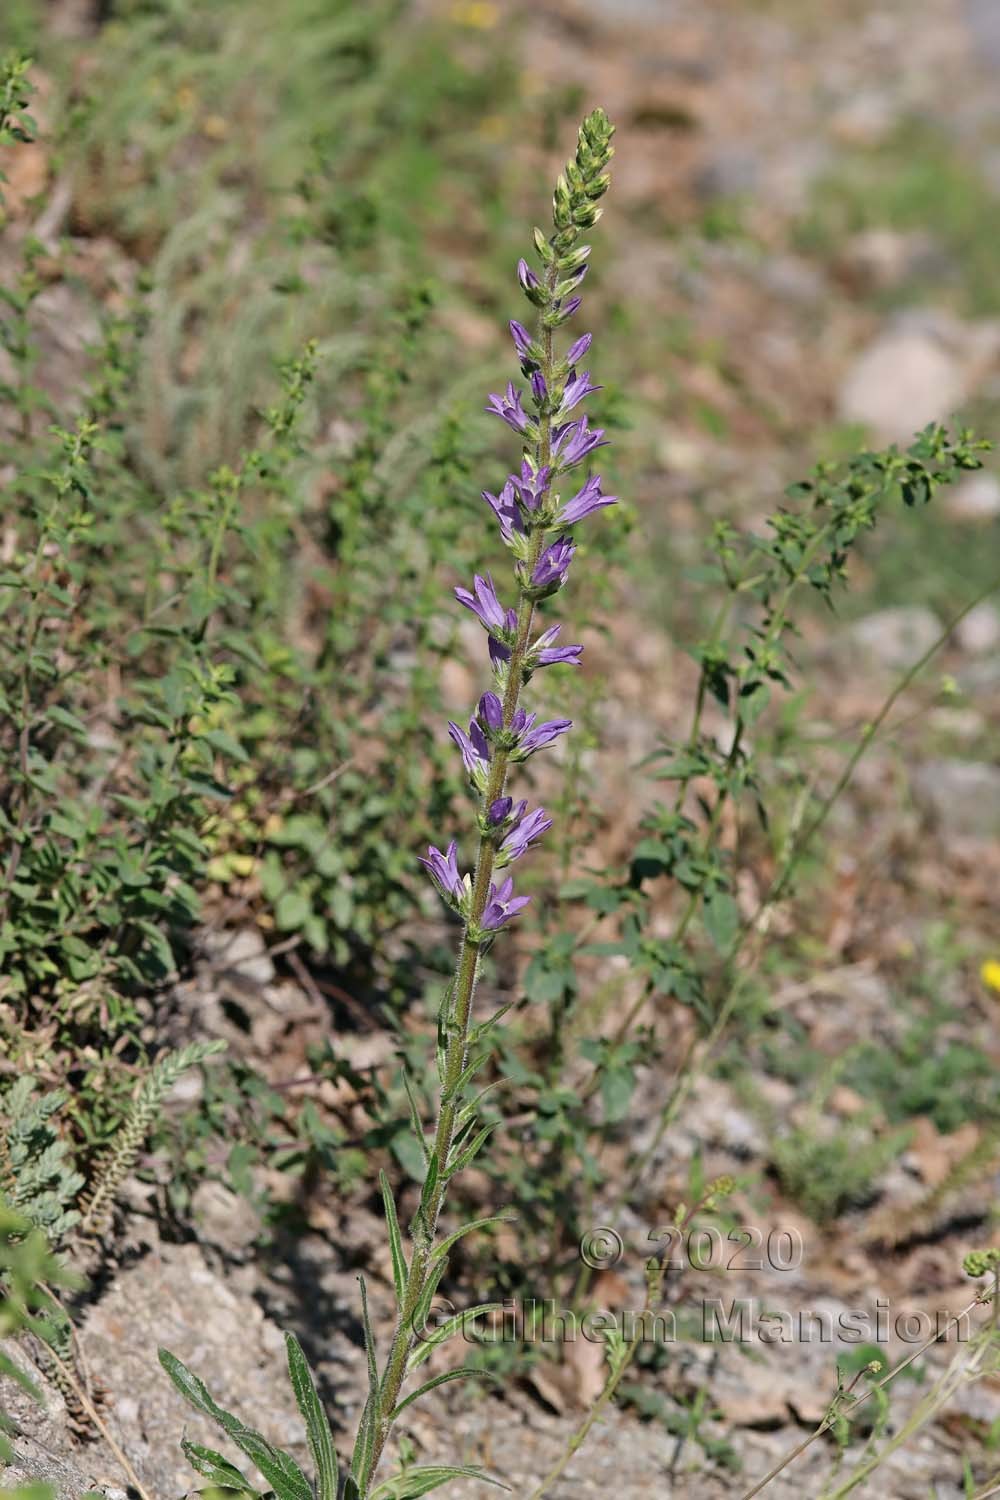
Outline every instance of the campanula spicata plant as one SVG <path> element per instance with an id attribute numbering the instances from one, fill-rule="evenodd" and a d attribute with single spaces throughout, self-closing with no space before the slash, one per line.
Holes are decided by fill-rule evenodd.
<path id="1" fill-rule="evenodd" d="M 475 615 L 486 633 L 491 677 L 467 724 L 450 723 L 449 731 L 479 802 L 478 843 L 471 867 L 463 868 L 456 840 L 428 850 L 421 863 L 462 926 L 456 970 L 439 1012 L 437 1057 L 439 1092 L 436 1126 L 428 1141 L 413 1103 L 413 1126 L 424 1156 L 425 1176 L 406 1251 L 388 1178 L 380 1176 L 395 1283 L 396 1323 L 384 1362 L 379 1360 L 363 1281 L 361 1289 L 370 1386 L 343 1492 L 346 1500 L 422 1494 L 458 1475 L 484 1475 L 467 1467 L 412 1468 L 378 1484 L 377 1471 L 398 1413 L 425 1392 L 466 1372 L 448 1371 L 405 1393 L 408 1377 L 436 1346 L 461 1327 L 467 1312 L 418 1340 L 453 1244 L 468 1231 L 498 1222 L 498 1216 L 468 1224 L 441 1240 L 439 1222 L 450 1182 L 470 1164 L 492 1131 L 480 1122 L 478 1098 L 468 1098 L 470 1084 L 488 1058 L 487 1040 L 498 1017 L 476 1020 L 474 1005 L 482 960 L 500 932 L 528 905 L 508 870 L 548 831 L 553 820 L 506 790 L 510 769 L 561 739 L 572 723 L 521 705 L 522 689 L 545 667 L 579 663 L 581 646 L 559 644 L 560 625 L 539 626 L 539 607 L 565 585 L 576 549 L 571 528 L 617 500 L 581 468 L 606 440 L 577 408 L 597 388 L 584 364 L 592 336 L 579 333 L 562 349 L 562 332 L 579 309 L 590 250 L 580 237 L 597 222 L 607 187 L 613 128 L 599 109 L 582 122 L 576 154 L 555 186 L 552 234 L 534 231 L 537 270 L 523 257 L 517 265 L 517 281 L 535 312 L 535 330 L 514 319 L 509 326 L 524 383 L 489 396 L 488 408 L 524 440 L 521 462 L 497 493 L 483 492 L 512 560 L 512 583 L 498 586 L 491 574 L 475 574 L 471 588 L 456 587 L 456 600 Z M 264 1473 L 279 1500 L 307 1500 L 314 1490 L 293 1460 L 217 1406 L 202 1383 L 165 1350 L 160 1359 L 183 1395 L 223 1428 Z M 289 1339 L 289 1373 L 309 1433 L 320 1496 L 334 1500 L 340 1483 L 329 1428 L 299 1347 Z M 220 1454 L 187 1446 L 188 1456 L 210 1481 L 248 1490 L 252 1487 Z"/>

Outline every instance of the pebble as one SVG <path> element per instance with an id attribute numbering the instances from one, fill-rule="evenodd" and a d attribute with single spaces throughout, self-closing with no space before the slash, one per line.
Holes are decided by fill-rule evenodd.
<path id="1" fill-rule="evenodd" d="M 851 645 L 867 653 L 876 664 L 897 671 L 905 671 L 915 665 L 941 635 L 943 626 L 931 609 L 925 606 L 914 605 L 891 607 L 864 617 L 851 625 L 849 633 Z"/>
<path id="2" fill-rule="evenodd" d="M 276 974 L 275 967 L 268 953 L 263 935 L 256 927 L 246 927 L 230 931 L 206 932 L 203 939 L 206 950 L 213 963 L 219 970 L 236 976 L 252 984 L 263 986 L 272 983 Z"/>
<path id="3" fill-rule="evenodd" d="M 912 783 L 915 799 L 925 812 L 945 833 L 963 837 L 993 838 L 1000 834 L 1000 767 L 984 762 L 949 760 L 932 760 L 915 770 Z"/>
<path id="4" fill-rule="evenodd" d="M 984 471 L 978 471 L 965 477 L 946 494 L 945 505 L 949 515 L 954 519 L 964 521 L 989 521 L 1000 515 L 1000 480 L 994 474 Z"/>
<path id="5" fill-rule="evenodd" d="M 971 655 L 983 655 L 996 649 L 1000 644 L 1000 612 L 989 600 L 984 600 L 973 608 L 957 626 L 955 630 L 955 638 L 961 649 Z"/>
<path id="6" fill-rule="evenodd" d="M 909 442 L 917 432 L 931 422 L 946 420 L 967 396 L 967 378 L 960 358 L 932 334 L 916 329 L 901 328 L 883 333 L 856 358 L 843 382 L 837 399 L 841 419 L 868 427 L 880 442 Z"/>

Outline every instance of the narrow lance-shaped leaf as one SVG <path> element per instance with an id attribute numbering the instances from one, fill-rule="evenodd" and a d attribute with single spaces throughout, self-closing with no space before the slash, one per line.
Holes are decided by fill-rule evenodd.
<path id="1" fill-rule="evenodd" d="M 492 1123 L 483 1127 L 468 1146 L 450 1163 L 446 1175 L 446 1181 L 450 1179 L 469 1165 L 478 1153 L 482 1146 L 496 1128 L 496 1124 Z"/>
<path id="2" fill-rule="evenodd" d="M 437 1328 L 423 1335 L 409 1356 L 407 1367 L 410 1372 L 416 1368 L 439 1346 L 445 1342 L 455 1333 L 472 1326 L 475 1318 L 481 1315 L 504 1310 L 504 1304 L 493 1302 L 474 1306 L 459 1313 L 448 1319 Z"/>
<path id="3" fill-rule="evenodd" d="M 192 1442 L 187 1439 L 181 1439 L 181 1449 L 195 1470 L 214 1485 L 223 1489 L 246 1494 L 252 1496 L 260 1496 L 258 1492 L 239 1469 L 217 1451 Z"/>
<path id="4" fill-rule="evenodd" d="M 447 1257 L 442 1257 L 430 1263 L 429 1270 L 421 1295 L 411 1321 L 411 1331 L 420 1337 L 430 1313 L 431 1306 L 439 1284 L 447 1269 L 448 1264 Z"/>
<path id="5" fill-rule="evenodd" d="M 414 1135 L 420 1145 L 425 1164 L 429 1164 L 430 1156 L 430 1150 L 423 1127 L 420 1121 L 419 1113 L 413 1091 L 412 1083 L 405 1068 L 402 1072 L 402 1079 L 408 1102 L 411 1124 Z"/>
<path id="6" fill-rule="evenodd" d="M 403 1305 L 408 1272 L 391 1185 L 383 1169 L 379 1174 L 379 1178 L 383 1199 L 389 1239 L 397 1306 L 401 1309 Z"/>
<path id="7" fill-rule="evenodd" d="M 339 1481 L 338 1459 L 328 1418 L 315 1386 L 313 1375 L 300 1344 L 292 1333 L 286 1332 L 285 1336 L 289 1375 L 297 1405 L 305 1423 L 308 1441 L 316 1470 L 319 1500 L 337 1500 Z"/>
<path id="8" fill-rule="evenodd" d="M 414 1500 L 457 1478 L 471 1478 L 504 1490 L 510 1489 L 480 1468 L 473 1466 L 422 1466 L 411 1469 L 406 1473 L 391 1477 L 378 1486 L 371 1494 L 370 1500 Z"/>
<path id="9" fill-rule="evenodd" d="M 431 1260 L 432 1264 L 447 1255 L 454 1244 L 464 1236 L 475 1231 L 488 1228 L 516 1221 L 516 1215 L 509 1213 L 502 1213 L 472 1221 L 455 1231 L 445 1239 L 435 1248 Z"/>
<path id="10" fill-rule="evenodd" d="M 352 1457 L 351 1471 L 362 1493 L 366 1495 L 373 1461 L 377 1423 L 379 1419 L 380 1387 L 378 1376 L 375 1344 L 369 1312 L 366 1283 L 364 1277 L 359 1277 L 364 1336 L 367 1360 L 369 1389 Z"/>
<path id="11" fill-rule="evenodd" d="M 292 1457 L 268 1442 L 259 1432 L 247 1427 L 236 1417 L 215 1403 L 204 1383 L 167 1350 L 160 1348 L 159 1353 L 160 1362 L 178 1390 L 196 1410 L 215 1421 L 257 1467 L 271 1486 L 278 1500 L 314 1500 L 312 1489 L 298 1465 Z"/>
<path id="12" fill-rule="evenodd" d="M 488 1370 L 462 1369 L 444 1372 L 430 1379 L 400 1401 L 391 1414 L 393 1422 L 404 1409 L 417 1401 L 438 1386 L 462 1379 L 483 1379 L 501 1383 L 498 1376 Z"/>

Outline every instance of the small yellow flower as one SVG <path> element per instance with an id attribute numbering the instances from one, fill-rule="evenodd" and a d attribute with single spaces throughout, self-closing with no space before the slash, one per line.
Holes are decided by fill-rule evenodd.
<path id="1" fill-rule="evenodd" d="M 489 30 L 497 25 L 499 18 L 499 7 L 488 0 L 456 0 L 451 9 L 451 18 L 459 24 L 475 29 Z"/>
<path id="2" fill-rule="evenodd" d="M 483 118 L 479 125 L 479 134 L 486 142 L 493 143 L 503 140 L 507 134 L 507 120 L 502 115 L 494 114 Z"/>
<path id="3" fill-rule="evenodd" d="M 1000 959 L 991 959 L 983 962 L 980 971 L 980 976 L 984 984 L 990 989 L 1000 992 Z"/>
<path id="4" fill-rule="evenodd" d="M 229 132 L 228 122 L 225 118 L 217 114 L 209 114 L 203 120 L 201 126 L 202 134 L 206 137 L 213 140 L 223 140 L 228 136 Z"/>

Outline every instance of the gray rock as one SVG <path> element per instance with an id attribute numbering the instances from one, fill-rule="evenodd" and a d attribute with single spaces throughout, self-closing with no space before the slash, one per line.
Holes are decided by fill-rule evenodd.
<path id="1" fill-rule="evenodd" d="M 934 266 L 941 259 L 941 253 L 930 235 L 920 232 L 904 233 L 886 228 L 873 228 L 854 235 L 848 242 L 839 258 L 839 269 L 850 282 L 867 292 L 887 291 L 898 287 L 911 277 Z"/>
<path id="2" fill-rule="evenodd" d="M 10 1378 L 0 1378 L 0 1409 L 11 1425 L 9 1438 L 13 1451 L 13 1461 L 0 1472 L 0 1487 L 9 1492 L 21 1484 L 40 1483 L 52 1486 L 57 1500 L 76 1500 L 89 1489 L 99 1488 L 110 1497 L 111 1489 L 123 1482 L 121 1474 L 115 1472 L 113 1460 L 101 1450 L 77 1448 L 74 1453 L 68 1434 L 66 1404 L 57 1390 L 48 1388 L 39 1371 L 21 1348 L 5 1342 L 4 1353 L 13 1360 L 44 1394 L 44 1401 L 40 1405 Z"/>
<path id="3" fill-rule="evenodd" d="M 923 764 L 913 775 L 912 784 L 915 799 L 929 817 L 946 833 L 959 836 L 994 838 L 1000 834 L 1000 766 L 979 762 L 936 760 Z"/>
<path id="4" fill-rule="evenodd" d="M 846 421 L 867 426 L 879 440 L 905 442 L 929 422 L 947 419 L 968 395 L 967 373 L 959 356 L 930 332 L 905 327 L 885 332 L 857 357 L 843 382 L 838 399 L 839 415 Z"/>
<path id="5" fill-rule="evenodd" d="M 192 1197 L 192 1214 L 203 1239 L 222 1249 L 235 1258 L 244 1258 L 256 1243 L 262 1231 L 262 1220 L 252 1204 L 217 1181 L 203 1180 L 196 1188 Z"/>
<path id="6" fill-rule="evenodd" d="M 968 475 L 948 492 L 945 501 L 947 511 L 953 519 L 965 521 L 989 521 L 1000 515 L 1000 480 L 993 474 L 982 470 Z"/>
<path id="7" fill-rule="evenodd" d="M 731 146 L 717 150 L 698 173 L 696 179 L 696 190 L 703 199 L 710 201 L 743 197 L 753 193 L 760 183 L 760 162 L 758 156 L 744 146 Z"/>
<path id="8" fill-rule="evenodd" d="M 990 697 L 1000 691 L 1000 655 L 991 655 L 970 663 L 957 673 L 957 683 L 962 692 L 973 699 L 979 700 Z"/>
<path id="9" fill-rule="evenodd" d="M 971 33 L 974 46 L 977 54 L 996 66 L 1000 66 L 1000 11 L 995 0 L 964 0 L 963 7 L 967 24 Z"/>
<path id="10" fill-rule="evenodd" d="M 89 1369 L 109 1393 L 104 1418 L 152 1496 L 184 1495 L 197 1481 L 178 1445 L 182 1435 L 211 1446 L 229 1447 L 208 1421 L 199 1417 L 179 1396 L 157 1361 L 157 1346 L 166 1347 L 205 1380 L 216 1399 L 308 1464 L 304 1430 L 284 1370 L 285 1356 L 282 1335 L 250 1297 L 237 1295 L 225 1279 L 210 1268 L 197 1244 L 163 1245 L 120 1273 L 105 1297 L 88 1313 L 80 1335 L 82 1353 Z"/>
<path id="11" fill-rule="evenodd" d="M 202 936 L 203 945 L 216 970 L 255 986 L 264 986 L 272 983 L 275 977 L 275 967 L 267 952 L 265 941 L 260 931 L 252 926 L 231 931 L 214 932 L 206 931 Z"/>
<path id="12" fill-rule="evenodd" d="M 995 650 L 1000 646 L 1000 612 L 989 600 L 984 600 L 973 608 L 957 626 L 955 632 L 955 639 L 962 650 L 972 655 L 982 655 Z"/>
<path id="13" fill-rule="evenodd" d="M 851 626 L 848 635 L 851 646 L 862 651 L 878 665 L 896 671 L 906 671 L 918 661 L 940 636 L 943 628 L 937 616 L 927 606 L 893 606 L 860 619 Z"/>
<path id="14" fill-rule="evenodd" d="M 843 145 L 870 147 L 882 144 L 892 132 L 898 120 L 897 108 L 891 96 L 886 92 L 856 91 L 830 118 L 831 133 Z"/>

